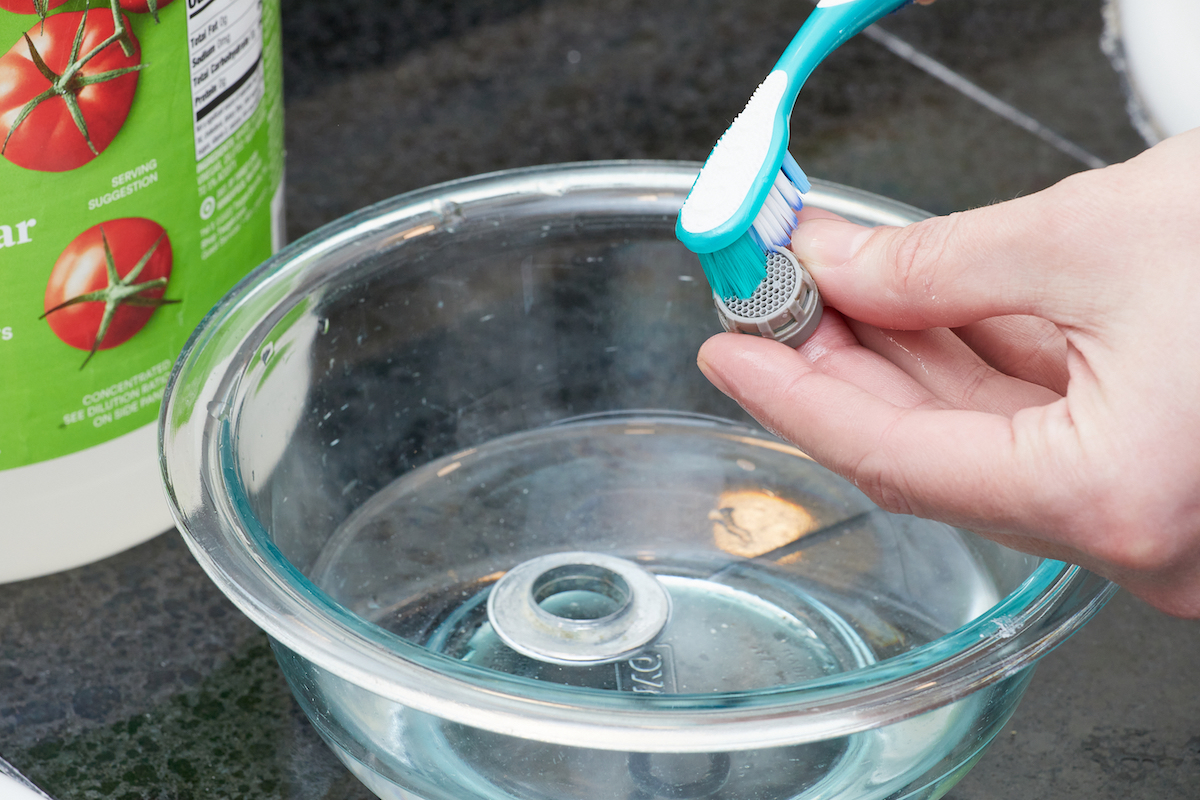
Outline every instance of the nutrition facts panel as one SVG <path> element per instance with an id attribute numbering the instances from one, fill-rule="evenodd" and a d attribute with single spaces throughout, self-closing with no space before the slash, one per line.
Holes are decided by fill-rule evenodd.
<path id="1" fill-rule="evenodd" d="M 197 161 L 201 159 L 232 134 L 256 109 L 264 93 L 262 23 L 261 0 L 188 0 L 188 30 L 194 123 Z"/>

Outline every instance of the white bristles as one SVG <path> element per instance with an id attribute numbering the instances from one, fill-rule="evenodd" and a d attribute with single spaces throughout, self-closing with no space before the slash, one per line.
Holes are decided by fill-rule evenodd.
<path id="1" fill-rule="evenodd" d="M 784 201 L 790 206 L 794 208 L 799 207 L 801 200 L 801 196 L 800 192 L 794 184 L 789 180 L 785 174 L 781 171 L 777 176 L 774 186 L 780 193 Z"/>
<path id="2" fill-rule="evenodd" d="M 752 224 L 753 231 L 766 246 L 785 246 L 790 242 L 791 234 L 797 223 L 795 211 L 801 206 L 801 194 L 781 170 L 761 209 Z M 781 187 L 781 182 L 787 186 Z"/>

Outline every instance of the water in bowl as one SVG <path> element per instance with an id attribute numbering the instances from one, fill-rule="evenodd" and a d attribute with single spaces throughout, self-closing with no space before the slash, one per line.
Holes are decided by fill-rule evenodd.
<path id="1" fill-rule="evenodd" d="M 316 583 L 336 600 L 388 632 L 456 660 L 536 681 L 644 695 L 733 693 L 787 686 L 854 670 L 908 651 L 961 626 L 996 603 L 1024 571 L 1005 559 L 1019 558 L 951 527 L 883 513 L 847 482 L 816 465 L 795 448 L 758 431 L 724 421 L 666 413 L 594 415 L 508 436 L 437 459 L 399 478 L 360 507 L 333 535 L 311 573 Z M 975 697 L 881 730 L 804 745 L 712 753 L 638 753 L 560 746 L 427 718 L 398 721 L 394 754 L 406 769 L 453 776 L 460 797 L 533 798 L 883 798 L 936 765 L 964 725 L 974 724 L 985 702 Z M 671 597 L 671 613 L 660 635 L 639 652 L 606 663 L 563 665 L 520 654 L 504 643 L 488 620 L 487 600 L 497 580 L 515 566 L 538 556 L 567 551 L 589 551 L 619 556 L 651 572 Z M 583 620 L 612 612 L 610 598 L 578 590 L 549 596 L 542 606 L 553 616 Z M 372 789 L 390 792 L 374 775 Z"/>

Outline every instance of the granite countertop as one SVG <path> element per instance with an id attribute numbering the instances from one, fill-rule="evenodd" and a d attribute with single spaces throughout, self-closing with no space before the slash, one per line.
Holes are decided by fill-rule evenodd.
<path id="1" fill-rule="evenodd" d="M 664 0 L 650 4 L 619 0 L 289 0 L 284 9 L 289 235 L 296 237 L 365 204 L 436 182 L 490 170 L 543 163 L 610 158 L 703 159 L 808 11 L 804 3 Z M 202 573 L 174 531 L 102 562 L 49 577 L 0 586 L 0 753 L 57 798 L 367 798 L 371 795 L 334 759 L 293 702 L 262 633 L 237 612 Z M 955 800 L 1064 799 L 1192 800 L 1200 786 L 1200 624 L 1165 617 L 1121 592 L 1085 629 L 1044 659 L 1019 710 L 981 761 L 947 796 Z M 805 88 L 793 117 L 793 153 L 811 175 L 878 192 L 938 213 L 1031 193 L 1083 168 L 1081 161 L 995 115 L 861 36 L 838 51 Z M 1106 162 L 1126 159 L 1145 147 L 1128 122 L 1119 80 L 1098 45 L 1102 30 L 1101 0 L 944 0 L 930 9 L 908 8 L 884 22 L 889 30 Z"/>

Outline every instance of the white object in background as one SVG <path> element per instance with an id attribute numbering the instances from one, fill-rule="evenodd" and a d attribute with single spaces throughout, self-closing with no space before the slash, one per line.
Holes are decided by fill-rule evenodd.
<path id="1" fill-rule="evenodd" d="M 36 577 L 85 564 L 127 549 L 173 527 L 173 522 L 162 486 L 157 455 L 157 424 L 148 424 L 129 433 L 99 445 L 58 458 L 0 472 L 0 531 L 3 535 L 3 554 L 0 558 L 0 583 Z"/>
<path id="2" fill-rule="evenodd" d="M 50 796 L 43 792 L 21 774 L 5 760 L 0 757 L 0 800 L 53 800 Z"/>
<path id="3" fill-rule="evenodd" d="M 1105 9 L 1106 27 L 1104 49 L 1126 81 L 1132 119 L 1141 134 L 1150 144 L 1200 126 L 1200 0 L 1110 0 Z"/>
<path id="4" fill-rule="evenodd" d="M 28 785 L 6 775 L 0 773 L 0 800 L 47 800 L 48 796 L 29 787 Z"/>

